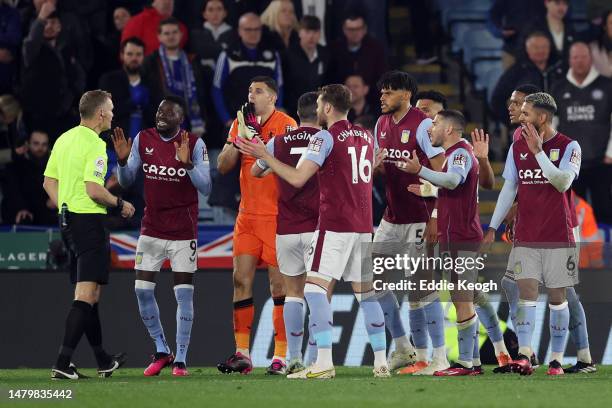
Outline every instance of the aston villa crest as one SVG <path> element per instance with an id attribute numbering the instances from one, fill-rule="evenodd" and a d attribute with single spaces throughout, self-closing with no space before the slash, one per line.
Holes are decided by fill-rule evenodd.
<path id="1" fill-rule="evenodd" d="M 410 135 L 410 130 L 403 130 L 401 136 L 401 143 L 408 143 Z"/>

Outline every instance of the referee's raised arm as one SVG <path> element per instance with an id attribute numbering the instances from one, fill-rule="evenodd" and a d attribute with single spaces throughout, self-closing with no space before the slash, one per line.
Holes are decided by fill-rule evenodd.
<path id="1" fill-rule="evenodd" d="M 134 213 L 133 205 L 110 193 L 104 186 L 104 178 L 107 171 L 106 143 L 99 137 L 100 133 L 110 129 L 113 116 L 113 105 L 110 93 L 100 90 L 95 90 L 84 93 L 79 102 L 80 124 L 61 135 L 55 143 L 45 171 L 43 187 L 60 212 L 60 228 L 62 239 L 70 255 L 70 275 L 72 283 L 76 284 L 73 303 L 66 320 L 63 342 L 51 374 L 54 379 L 78 379 L 82 376 L 71 361 L 72 355 L 81 338 L 85 334 L 96 356 L 99 376 L 108 377 L 125 362 L 125 354 L 108 355 L 102 347 L 102 337 L 98 307 L 102 285 L 108 283 L 110 264 L 110 248 L 109 235 L 104 223 L 108 207 L 118 207 L 123 217 L 130 218 Z"/>

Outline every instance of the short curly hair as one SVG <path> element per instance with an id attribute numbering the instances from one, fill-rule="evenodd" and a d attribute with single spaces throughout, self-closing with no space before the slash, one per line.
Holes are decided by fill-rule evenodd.
<path id="1" fill-rule="evenodd" d="M 533 94 L 528 95 L 525 99 L 525 103 L 531 104 L 534 108 L 542 110 L 546 112 L 548 116 L 548 122 L 552 121 L 552 119 L 557 110 L 557 105 L 554 99 L 550 94 L 543 92 L 538 92 Z"/>

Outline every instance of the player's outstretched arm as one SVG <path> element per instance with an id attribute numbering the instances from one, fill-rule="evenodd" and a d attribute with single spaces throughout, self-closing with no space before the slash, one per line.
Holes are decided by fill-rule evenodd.
<path id="1" fill-rule="evenodd" d="M 489 148 L 489 135 L 485 133 L 483 129 L 474 129 L 471 133 L 472 143 L 474 154 L 478 160 L 479 164 L 479 182 L 480 186 L 486 189 L 493 189 L 495 185 L 495 178 L 494 173 L 488 158 Z"/>
<path id="2" fill-rule="evenodd" d="M 437 172 L 421 165 L 415 151 L 413 151 L 411 157 L 404 159 L 397 160 L 397 167 L 402 171 L 412 174 L 417 174 L 424 179 L 440 187 L 442 187 L 453 190 L 461 183 L 462 179 L 461 175 L 451 172 Z"/>
<path id="3" fill-rule="evenodd" d="M 258 158 L 252 166 L 251 171 L 251 175 L 255 177 L 260 178 L 264 177 L 273 172 L 273 171 L 264 160 Z M 272 155 L 274 155 L 274 137 L 267 142 L 266 147 L 267 151 Z"/>
<path id="4" fill-rule="evenodd" d="M 319 170 L 319 165 L 309 160 L 303 160 L 294 168 L 280 161 L 268 152 L 263 142 L 259 138 L 254 138 L 251 142 L 237 137 L 236 144 L 243 154 L 248 154 L 258 159 L 264 160 L 272 171 L 273 171 L 280 177 L 296 188 L 300 188 Z"/>
<path id="5" fill-rule="evenodd" d="M 119 184 L 123 187 L 129 187 L 134 181 L 138 171 L 141 166 L 141 159 L 139 153 L 139 135 L 136 135 L 133 142 L 131 138 L 126 140 L 123 130 L 117 126 L 114 130 L 111 136 L 114 149 L 118 159 L 117 173 Z"/>

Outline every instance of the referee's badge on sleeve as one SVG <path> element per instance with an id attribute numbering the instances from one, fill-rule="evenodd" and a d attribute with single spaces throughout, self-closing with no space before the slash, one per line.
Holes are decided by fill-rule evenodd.
<path id="1" fill-rule="evenodd" d="M 105 159 L 102 157 L 98 157 L 95 162 L 95 164 L 94 177 L 103 178 L 105 174 Z"/>

